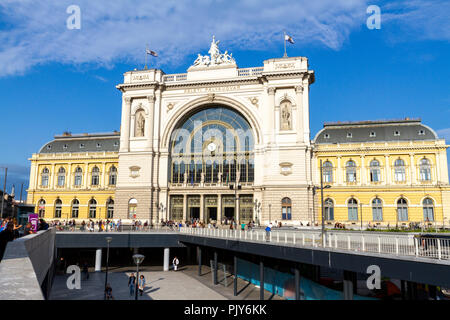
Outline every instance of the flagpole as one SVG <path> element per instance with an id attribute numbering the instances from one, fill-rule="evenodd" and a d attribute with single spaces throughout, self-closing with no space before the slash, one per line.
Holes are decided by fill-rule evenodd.
<path id="1" fill-rule="evenodd" d="M 147 54 L 148 50 L 148 44 L 146 44 L 145 57 L 145 65 L 144 69 L 148 69 L 147 64 L 147 60 L 148 52 Z"/>
<path id="2" fill-rule="evenodd" d="M 284 32 L 284 58 L 288 57 L 287 56 L 286 47 L 286 32 Z"/>

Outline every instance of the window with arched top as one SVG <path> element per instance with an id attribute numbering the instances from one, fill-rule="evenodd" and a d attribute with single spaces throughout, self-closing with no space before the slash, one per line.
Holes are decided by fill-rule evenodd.
<path id="1" fill-rule="evenodd" d="M 138 203 L 136 199 L 133 198 L 129 200 L 128 209 L 128 218 L 130 219 L 134 219 L 136 218 L 137 206 Z"/>
<path id="2" fill-rule="evenodd" d="M 41 199 L 38 204 L 38 214 L 39 218 L 44 218 L 45 216 L 45 209 L 46 203 L 44 199 Z"/>
<path id="3" fill-rule="evenodd" d="M 424 222 L 430 222 L 434 221 L 434 204 L 433 200 L 429 198 L 425 198 L 423 201 L 423 208 Z"/>
<path id="4" fill-rule="evenodd" d="M 421 181 L 431 181 L 431 168 L 430 161 L 426 158 L 422 158 L 424 159 L 421 159 L 419 166 L 420 177 Z"/>
<path id="5" fill-rule="evenodd" d="M 353 198 L 352 198 L 348 200 L 348 220 L 351 221 L 357 221 L 358 219 L 358 202 Z"/>
<path id="6" fill-rule="evenodd" d="M 112 186 L 116 185 L 117 181 L 117 169 L 114 165 L 112 166 L 111 167 L 109 173 L 109 185 Z"/>
<path id="7" fill-rule="evenodd" d="M 381 199 L 377 198 L 374 198 L 372 202 L 372 207 L 373 221 L 382 221 L 383 219 L 383 207 Z"/>
<path id="8" fill-rule="evenodd" d="M 109 198 L 106 204 L 107 212 L 107 219 L 113 219 L 114 213 L 114 201 L 110 198 Z"/>
<path id="9" fill-rule="evenodd" d="M 59 187 L 63 187 L 65 184 L 66 171 L 65 170 L 62 166 L 60 169 L 59 167 L 57 178 L 57 184 Z"/>
<path id="10" fill-rule="evenodd" d="M 323 163 L 322 173 L 323 175 L 323 179 L 325 183 L 331 183 L 333 180 L 333 166 L 331 162 L 327 161 Z"/>
<path id="11" fill-rule="evenodd" d="M 286 197 L 282 199 L 282 220 L 291 220 L 292 218 L 292 203 L 290 198 Z"/>
<path id="12" fill-rule="evenodd" d="M 346 181 L 349 182 L 356 182 L 356 164 L 353 160 L 349 160 L 346 164 Z"/>
<path id="13" fill-rule="evenodd" d="M 49 185 L 49 172 L 48 168 L 44 168 L 42 171 L 41 176 L 41 186 L 46 187 Z"/>
<path id="14" fill-rule="evenodd" d="M 406 199 L 402 198 L 400 198 L 397 202 L 397 209 L 398 221 L 408 221 L 408 205 Z"/>
<path id="15" fill-rule="evenodd" d="M 91 199 L 88 204 L 89 210 L 89 218 L 93 219 L 97 218 L 96 217 L 97 201 L 95 199 Z"/>
<path id="16" fill-rule="evenodd" d="M 54 217 L 57 218 L 61 218 L 62 212 L 62 201 L 59 199 L 58 198 L 55 202 L 54 213 Z"/>
<path id="17" fill-rule="evenodd" d="M 334 220 L 334 201 L 328 198 L 324 201 L 325 219 L 328 220 Z"/>
<path id="18" fill-rule="evenodd" d="M 78 218 L 79 214 L 79 200 L 75 199 L 72 201 L 71 212 L 71 217 L 74 218 Z"/>
<path id="19" fill-rule="evenodd" d="M 372 160 L 370 163 L 370 181 L 373 182 L 380 182 L 381 178 L 381 175 L 380 164 L 378 160 Z"/>
<path id="20" fill-rule="evenodd" d="M 401 159 L 397 159 L 394 164 L 394 175 L 395 181 L 400 182 L 404 182 L 406 179 L 405 162 Z"/>
<path id="21" fill-rule="evenodd" d="M 99 177 L 100 171 L 98 167 L 96 166 L 92 169 L 91 184 L 93 186 L 98 186 L 99 184 Z"/>
<path id="22" fill-rule="evenodd" d="M 74 180 L 74 185 L 77 186 L 81 186 L 82 182 L 82 169 L 79 167 L 77 167 L 75 171 Z"/>

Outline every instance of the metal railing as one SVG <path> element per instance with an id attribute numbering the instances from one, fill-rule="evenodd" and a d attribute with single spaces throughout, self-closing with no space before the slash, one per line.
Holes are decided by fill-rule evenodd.
<path id="1" fill-rule="evenodd" d="M 399 256 L 411 256 L 444 260 L 450 260 L 450 239 L 418 237 L 413 235 L 382 235 L 360 234 L 354 233 L 350 234 L 327 232 L 322 246 L 321 231 L 271 232 L 256 230 L 216 229 L 212 228 L 193 228 L 183 227 L 179 229 L 181 233 L 193 235 L 197 236 L 222 238 L 257 242 L 272 243 L 282 245 L 310 247 L 318 247 L 343 250 L 384 254 Z"/>

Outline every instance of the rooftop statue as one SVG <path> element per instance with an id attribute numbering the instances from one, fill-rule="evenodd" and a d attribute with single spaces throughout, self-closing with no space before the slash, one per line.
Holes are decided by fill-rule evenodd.
<path id="1" fill-rule="evenodd" d="M 211 56 L 203 56 L 199 54 L 197 58 L 194 62 L 193 66 L 207 66 L 205 67 L 216 65 L 235 64 L 235 61 L 231 54 L 228 54 L 228 50 L 221 54 L 218 45 L 221 41 L 215 41 L 215 35 L 213 37 L 210 48 L 208 52 Z"/>

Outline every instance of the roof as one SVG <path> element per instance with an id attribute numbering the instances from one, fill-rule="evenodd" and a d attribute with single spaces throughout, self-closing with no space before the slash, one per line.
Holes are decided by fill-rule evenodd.
<path id="1" fill-rule="evenodd" d="M 120 144 L 120 133 L 115 131 L 111 133 L 81 134 L 77 134 L 73 135 L 69 133 L 64 133 L 63 135 L 55 136 L 53 140 L 47 143 L 40 149 L 39 153 L 64 153 L 87 152 L 118 152 Z"/>
<path id="2" fill-rule="evenodd" d="M 371 121 L 349 122 L 345 122 L 325 123 L 323 129 L 317 133 L 314 139 L 314 144 L 354 143 L 371 142 L 384 142 L 422 140 L 437 140 L 438 136 L 431 128 L 421 123 L 421 119 L 411 119 L 407 118 L 402 120 L 381 120 Z"/>

